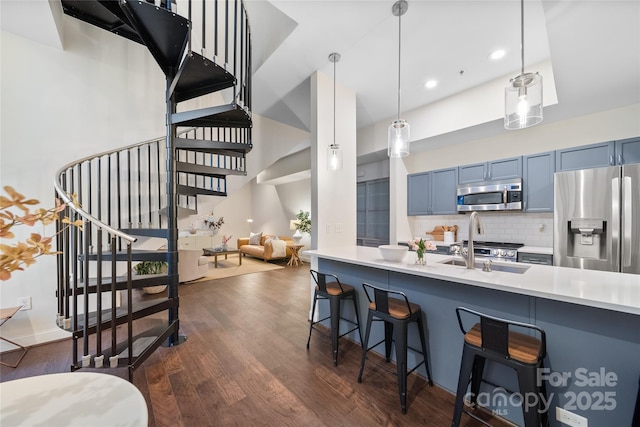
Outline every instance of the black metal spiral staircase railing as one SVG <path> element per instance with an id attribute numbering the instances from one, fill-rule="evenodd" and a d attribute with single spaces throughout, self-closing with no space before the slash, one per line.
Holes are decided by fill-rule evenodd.
<path id="1" fill-rule="evenodd" d="M 83 227 L 67 227 L 58 221 L 58 325 L 72 333 L 72 370 L 85 369 L 126 368 L 131 381 L 135 369 L 161 345 L 180 344 L 179 320 L 177 220 L 179 209 L 197 210 L 197 195 L 227 196 L 227 175 L 246 175 L 246 155 L 251 149 L 251 35 L 246 9 L 241 0 L 183 1 L 177 3 L 118 0 L 61 0 L 65 13 L 146 46 L 166 76 L 166 99 L 167 121 L 166 136 L 83 158 L 61 168 L 55 180 L 56 195 L 67 204 L 60 216 L 82 221 Z M 167 274 L 133 275 L 132 268 L 137 261 L 166 261 Z M 166 239 L 166 250 L 135 250 L 135 243 L 141 236 Z M 136 298 L 137 289 L 167 284 L 167 295 L 150 299 Z M 196 99 L 207 107 L 194 109 L 189 101 Z"/>

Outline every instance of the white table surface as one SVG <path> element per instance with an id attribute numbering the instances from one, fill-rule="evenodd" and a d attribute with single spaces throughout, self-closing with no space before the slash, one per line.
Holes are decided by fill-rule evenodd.
<path id="1" fill-rule="evenodd" d="M 148 427 L 147 405 L 142 394 L 134 385 L 123 379 L 106 373 L 69 372 L 29 377 L 0 383 L 0 427 L 21 426 L 74 427 L 124 426 L 133 427 Z"/>
<path id="2" fill-rule="evenodd" d="M 348 246 L 304 251 L 309 255 L 369 267 L 444 280 L 481 287 L 571 303 L 640 315 L 640 275 L 520 263 L 515 264 L 530 267 L 524 274 L 519 274 L 499 271 L 485 272 L 479 269 L 470 270 L 459 266 L 446 265 L 439 262 L 454 258 L 463 259 L 459 256 L 451 255 L 437 255 L 426 252 L 427 267 L 415 266 L 416 252 L 408 252 L 403 261 L 398 263 L 388 262 L 383 259 L 378 248 L 355 246 Z M 494 262 L 494 265 L 506 263 Z"/>

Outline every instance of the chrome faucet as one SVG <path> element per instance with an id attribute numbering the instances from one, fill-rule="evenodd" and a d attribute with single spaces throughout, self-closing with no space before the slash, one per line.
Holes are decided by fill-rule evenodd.
<path id="1" fill-rule="evenodd" d="M 464 250 L 459 251 L 461 255 L 464 259 L 466 264 L 466 269 L 475 269 L 474 237 L 474 222 L 475 224 L 475 228 L 478 234 L 482 234 L 484 233 L 483 229 L 478 212 L 474 211 L 470 214 L 469 223 L 468 244 L 466 254 Z"/>

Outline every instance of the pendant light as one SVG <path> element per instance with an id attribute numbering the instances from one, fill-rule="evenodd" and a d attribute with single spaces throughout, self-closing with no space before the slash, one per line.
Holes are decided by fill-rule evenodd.
<path id="1" fill-rule="evenodd" d="M 333 91 L 333 143 L 328 146 L 327 157 L 327 168 L 331 171 L 337 171 L 342 169 L 342 149 L 336 142 L 336 64 L 341 58 L 340 54 L 334 52 L 329 55 L 329 60 L 334 64 Z"/>
<path id="2" fill-rule="evenodd" d="M 388 129 L 388 156 L 392 158 L 404 157 L 409 155 L 409 149 L 410 127 L 407 121 L 400 119 L 401 73 L 401 16 L 407 12 L 408 8 L 408 3 L 404 0 L 399 0 L 393 5 L 392 10 L 393 15 L 398 17 L 399 24 L 398 51 L 398 98 L 397 119 L 392 122 Z"/>
<path id="3" fill-rule="evenodd" d="M 543 121 L 543 108 L 542 77 L 537 73 L 524 73 L 524 0 L 521 0 L 521 74 L 511 79 L 509 84 L 505 89 L 505 110 L 504 125 L 506 129 L 511 130 L 522 129 L 533 126 Z"/>

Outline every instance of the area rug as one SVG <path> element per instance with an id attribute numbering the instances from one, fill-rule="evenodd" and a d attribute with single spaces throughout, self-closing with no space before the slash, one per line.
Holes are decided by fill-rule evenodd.
<path id="1" fill-rule="evenodd" d="M 260 272 L 275 270 L 284 268 L 284 266 L 254 258 L 247 257 L 243 257 L 241 266 L 238 265 L 238 255 L 229 255 L 226 261 L 223 256 L 218 256 L 218 267 L 215 269 L 213 259 L 209 264 L 209 268 L 207 276 L 187 283 L 195 283 L 210 280 Z"/>

